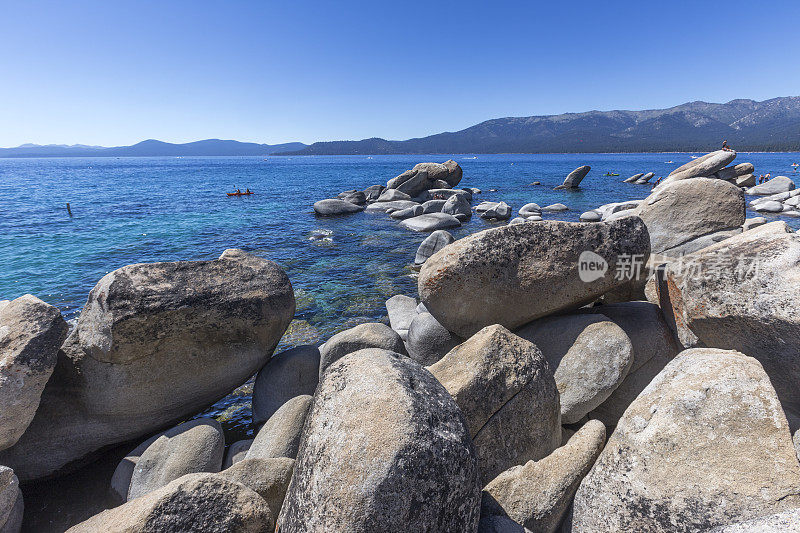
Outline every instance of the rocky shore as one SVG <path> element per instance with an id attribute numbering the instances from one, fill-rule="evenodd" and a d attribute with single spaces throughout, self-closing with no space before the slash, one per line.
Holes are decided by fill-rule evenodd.
<path id="1" fill-rule="evenodd" d="M 56 308 L 31 295 L 0 303 L 0 533 L 36 530 L 34 523 L 74 532 L 228 531 L 233 532 L 545 532 L 800 531 L 800 237 L 783 222 L 746 217 L 748 194 L 752 210 L 800 215 L 793 181 L 783 177 L 755 186 L 751 163 L 732 165 L 737 153 L 720 150 L 675 169 L 645 199 L 608 204 L 583 214 L 579 223 L 548 219 L 569 208 L 564 204 L 511 206 L 503 201 L 475 201 L 481 190 L 461 186 L 463 171 L 456 162 L 421 163 L 383 184 L 345 192 L 313 204 L 317 216 L 381 215 L 404 230 L 424 233 L 415 257 L 419 298 L 399 293 L 386 301 L 387 322 L 365 322 L 333 335 L 320 345 L 299 345 L 274 353 L 296 313 L 295 293 L 287 275 L 277 264 L 239 250 L 226 250 L 217 260 L 133 264 L 106 274 L 92 290 L 76 324 L 71 329 Z M 217 420 L 196 415 L 255 375 L 252 398 L 253 439 L 230 440 Z M 25 509 L 26 498 L 77 474 L 100 491 L 94 497 L 36 507 L 46 520 Z M 493 227 L 455 240 L 451 232 L 473 216 L 493 221 Z M 585 165 L 568 174 L 558 191 L 578 188 L 591 169 Z M 624 180 L 633 184 L 648 184 L 655 174 L 642 172 Z"/>

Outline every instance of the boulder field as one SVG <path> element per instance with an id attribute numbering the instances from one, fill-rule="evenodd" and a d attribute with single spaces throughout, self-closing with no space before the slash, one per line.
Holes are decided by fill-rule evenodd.
<path id="1" fill-rule="evenodd" d="M 606 204 L 581 216 L 582 223 L 542 220 L 542 214 L 567 211 L 565 204 L 524 204 L 509 223 L 513 208 L 504 202 L 471 203 L 479 189 L 457 189 L 464 173 L 456 162 L 422 163 L 381 185 L 345 191 L 314 206 L 318 216 L 384 212 L 400 229 L 428 232 L 407 270 L 417 280 L 418 294 L 395 294 L 386 300 L 386 316 L 355 321 L 320 344 L 301 344 L 285 333 L 296 311 L 293 286 L 277 263 L 237 250 L 226 250 L 218 260 L 131 264 L 107 274 L 95 286 L 71 331 L 57 309 L 31 295 L 0 303 L 0 533 L 18 533 L 61 513 L 76 517 L 58 531 L 142 533 L 160 531 L 391 533 L 535 533 L 795 531 L 800 523 L 800 284 L 800 238 L 785 223 L 745 217 L 745 193 L 738 181 L 755 173 L 750 163 L 733 164 L 735 152 L 713 152 L 675 170 L 644 199 Z M 232 428 L 206 408 L 235 389 L 236 405 L 252 385 L 251 417 Z M 780 190 L 750 204 L 784 214 L 800 206 L 800 195 L 780 179 Z M 69 513 L 58 500 L 41 502 L 40 487 L 48 484 L 89 501 L 91 512 Z M 489 228 L 459 239 L 439 226 L 458 228 L 475 212 Z M 575 189 L 590 169 L 581 166 L 558 189 Z M 67 483 L 77 469 L 103 494 Z M 628 183 L 647 183 L 653 172 L 628 177 Z"/>

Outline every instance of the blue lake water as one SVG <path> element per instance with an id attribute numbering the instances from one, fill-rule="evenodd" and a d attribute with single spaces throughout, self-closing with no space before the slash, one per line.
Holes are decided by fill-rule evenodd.
<path id="1" fill-rule="evenodd" d="M 483 189 L 474 201 L 504 200 L 516 210 L 527 202 L 567 204 L 571 211 L 545 215 L 545 219 L 576 220 L 582 212 L 608 202 L 645 198 L 651 185 L 624 184 L 622 179 L 635 173 L 651 171 L 662 177 L 697 154 L 653 154 L 423 155 L 298 157 L 107 158 L 0 159 L 0 299 L 12 299 L 29 292 L 60 308 L 67 319 L 75 319 L 95 283 L 108 272 L 129 263 L 217 258 L 225 248 L 240 248 L 278 262 L 288 273 L 298 298 L 297 315 L 279 349 L 301 343 L 320 342 L 348 325 L 385 316 L 384 300 L 397 293 L 417 295 L 410 265 L 423 235 L 402 229 L 386 215 L 362 213 L 343 218 L 325 219 L 314 217 L 312 203 L 343 191 L 385 182 L 418 162 L 456 159 L 465 171 L 461 185 Z M 222 419 L 236 438 L 249 433 L 249 386 L 243 387 L 208 411 Z M 790 165 L 800 161 L 798 153 L 740 153 L 735 162 L 752 162 L 758 174 L 786 175 L 800 180 Z M 577 192 L 551 190 L 573 169 L 586 163 L 593 168 Z M 453 233 L 457 238 L 493 225 L 475 217 Z M 229 198 L 224 193 L 238 188 L 256 191 L 251 197 Z M 786 219 L 794 227 L 800 227 L 800 219 Z M 606 172 L 620 173 L 619 177 L 603 177 Z M 72 217 L 66 211 L 66 202 L 71 203 Z M 320 233 L 329 238 L 311 238 Z"/>

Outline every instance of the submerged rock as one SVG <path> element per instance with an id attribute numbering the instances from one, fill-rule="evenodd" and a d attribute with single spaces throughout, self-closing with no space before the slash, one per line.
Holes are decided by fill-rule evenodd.
<path id="1" fill-rule="evenodd" d="M 573 532 L 625 531 L 654 532 L 695 531 L 776 512 L 800 505 L 800 466 L 794 453 L 786 420 L 769 379 L 757 361 L 738 352 L 713 349 L 695 349 L 682 352 L 666 367 L 628 408 L 594 466 L 581 484 L 574 501 Z"/>
<path id="2" fill-rule="evenodd" d="M 649 252 L 649 238 L 645 225 L 635 216 L 608 223 L 588 224 L 553 221 L 505 226 L 486 230 L 458 240 L 436 253 L 422 267 L 419 278 L 419 294 L 431 314 L 448 330 L 466 338 L 487 325 L 500 324 L 510 328 L 516 328 L 533 320 L 557 312 L 580 307 L 612 289 L 630 282 L 614 275 L 620 256 L 631 257 L 635 255 L 646 262 Z M 582 281 L 578 262 L 589 260 L 598 267 L 597 272 L 584 272 Z"/>
<path id="3" fill-rule="evenodd" d="M 420 265 L 424 263 L 427 259 L 450 243 L 454 242 L 454 237 L 448 232 L 444 230 L 436 230 L 423 240 L 416 253 L 415 260 L 415 264 Z"/>
<path id="4" fill-rule="evenodd" d="M 585 165 L 574 169 L 565 179 L 563 183 L 555 188 L 556 190 L 563 189 L 578 188 L 581 182 L 591 169 L 591 166 Z"/>
<path id="5" fill-rule="evenodd" d="M 525 527 L 526 531 L 549 533 L 556 532 L 582 480 L 592 467 L 603 448 L 606 436 L 605 427 L 599 421 L 591 420 L 582 426 L 569 440 L 566 444 L 540 460 L 513 467 L 503 472 L 485 486 L 483 493 L 481 516 L 505 516 Z"/>
<path id="6" fill-rule="evenodd" d="M 294 472 L 278 521 L 280 533 L 307 531 L 345 531 L 355 533 L 382 531 L 476 532 L 479 516 L 480 490 L 476 457 L 467 428 L 456 404 L 444 388 L 422 367 L 407 357 L 378 349 L 370 349 L 353 353 L 333 364 L 318 387 L 304 432 Z"/>
<path id="7" fill-rule="evenodd" d="M 536 346 L 498 325 L 486 327 L 458 346 L 429 368 L 434 377 L 446 388 L 462 412 L 477 452 L 479 469 L 484 484 L 509 467 L 533 459 L 541 459 L 549 454 L 560 444 L 561 436 L 559 409 L 559 396 L 548 364 Z"/>
<path id="8" fill-rule="evenodd" d="M 38 411 L 24 435 L 15 446 L 0 452 L 0 464 L 12 465 L 21 481 L 43 477 L 96 450 L 143 436 L 197 413 L 246 381 L 268 360 L 295 312 L 294 292 L 286 274 L 275 263 L 237 250 L 227 250 L 218 260 L 210 261 L 135 264 L 108 273 L 91 292 L 75 328 L 62 346 L 58 364 L 43 393 Z"/>
<path id="9" fill-rule="evenodd" d="M 10 447 L 17 442 L 32 421 L 39 406 L 42 392 L 56 365 L 58 351 L 68 332 L 68 327 L 58 309 L 29 294 L 6 303 L 0 309 L 0 450 Z"/>

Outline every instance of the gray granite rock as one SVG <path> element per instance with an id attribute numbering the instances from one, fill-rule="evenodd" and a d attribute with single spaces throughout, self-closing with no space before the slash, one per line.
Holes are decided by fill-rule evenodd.
<path id="1" fill-rule="evenodd" d="M 673 359 L 628 408 L 590 472 L 581 483 L 574 501 L 573 530 L 582 532 L 617 531 L 657 532 L 699 531 L 800 506 L 800 466 L 793 448 L 785 416 L 771 383 L 758 361 L 737 352 L 714 349 L 692 349 L 683 352 Z"/>
<path id="2" fill-rule="evenodd" d="M 254 440 L 255 439 L 244 439 L 235 442 L 229 446 L 222 464 L 222 469 L 224 470 L 245 459 L 248 451 Z"/>
<path id="3" fill-rule="evenodd" d="M 24 507 L 23 495 L 19 486 L 19 481 L 11 468 L 0 465 L 0 533 L 17 533 L 21 530 Z"/>
<path id="4" fill-rule="evenodd" d="M 483 485 L 499 473 L 512 466 L 547 456 L 561 443 L 561 433 L 558 392 L 549 366 L 537 347 L 499 325 L 484 328 L 448 353 L 428 369 L 453 397 L 463 414 L 477 453 Z"/>
<path id="5" fill-rule="evenodd" d="M 409 208 L 418 205 L 417 202 L 409 200 L 396 200 L 394 201 L 377 201 L 367 206 L 364 212 L 370 213 L 374 213 L 394 211 Z"/>
<path id="6" fill-rule="evenodd" d="M 581 182 L 585 177 L 591 169 L 591 166 L 585 165 L 574 169 L 565 179 L 563 183 L 554 189 L 569 189 L 578 188 Z"/>
<path id="7" fill-rule="evenodd" d="M 720 526 L 707 531 L 709 533 L 783 533 L 796 532 L 800 531 L 800 507 L 785 511 L 724 526 Z"/>
<path id="8" fill-rule="evenodd" d="M 0 310 L 0 451 L 16 443 L 31 423 L 39 406 L 42 393 L 56 365 L 58 351 L 67 334 L 68 328 L 58 309 L 29 294 L 6 303 Z"/>
<path id="9" fill-rule="evenodd" d="M 405 356 L 378 349 L 370 349 L 353 353 L 335 363 L 324 376 L 315 395 L 303 435 L 295 468 L 278 521 L 280 533 L 307 531 L 346 531 L 354 533 L 381 531 L 418 531 L 463 532 L 476 531 L 479 518 L 480 495 L 479 476 L 475 452 L 462 416 L 454 400 L 427 370 Z"/>
<path id="10" fill-rule="evenodd" d="M 420 265 L 424 263 L 431 256 L 455 240 L 453 236 L 448 232 L 444 230 L 436 230 L 423 240 L 418 249 L 415 256 L 415 264 Z"/>
<path id="11" fill-rule="evenodd" d="M 183 423 L 165 432 L 146 448 L 136 464 L 131 477 L 128 493 L 128 502 L 154 491 L 187 474 L 203 472 L 219 472 L 223 463 L 225 442 L 221 426 L 216 420 L 205 418 Z"/>
<path id="12" fill-rule="evenodd" d="M 338 333 L 330 338 L 322 347 L 320 352 L 319 376 L 320 380 L 328 367 L 336 361 L 348 354 L 365 348 L 379 348 L 400 353 L 405 353 L 404 344 L 398 333 L 385 324 L 375 322 L 362 324 Z"/>
<path id="13" fill-rule="evenodd" d="M 217 261 L 147 263 L 126 266 L 105 275 L 91 292 L 75 328 L 61 347 L 59 362 L 45 388 L 34 419 L 17 444 L 0 452 L 0 463 L 12 467 L 21 481 L 43 477 L 101 448 L 136 439 L 197 414 L 246 381 L 266 363 L 295 313 L 294 291 L 284 271 L 273 262 L 236 250 L 226 250 Z"/>
<path id="14" fill-rule="evenodd" d="M 602 220 L 602 214 L 595 210 L 591 210 L 586 212 L 585 212 L 580 215 L 580 221 L 585 222 L 598 222 Z"/>
<path id="15" fill-rule="evenodd" d="M 371 203 L 376 201 L 385 190 L 385 186 L 377 184 L 379 185 L 373 185 L 364 189 L 364 193 L 366 201 Z"/>
<path id="16" fill-rule="evenodd" d="M 282 352 L 272 357 L 258 373 L 253 387 L 252 400 L 252 417 L 255 424 L 262 423 L 267 420 L 283 405 L 289 400 L 300 395 L 313 395 L 318 383 L 320 368 L 320 352 L 316 346 L 308 345 L 301 345 Z"/>
<path id="17" fill-rule="evenodd" d="M 500 516 L 506 517 L 525 527 L 526 531 L 554 533 L 565 516 L 580 483 L 592 467 L 603 448 L 606 436 L 605 426 L 597 420 L 589 420 L 566 443 L 544 458 L 513 467 L 503 472 L 486 485 L 483 492 L 481 517 Z"/>
<path id="18" fill-rule="evenodd" d="M 404 220 L 399 224 L 408 229 L 419 232 L 430 232 L 441 229 L 448 229 L 462 226 L 460 221 L 452 215 L 444 213 L 429 213 Z"/>
<path id="19" fill-rule="evenodd" d="M 800 375 L 800 318 L 797 307 L 800 300 L 800 287 L 795 281 L 800 275 L 800 237 L 783 222 L 774 222 L 750 230 L 690 255 L 691 269 L 676 263 L 667 266 L 665 280 L 668 290 L 658 289 L 667 323 L 674 328 L 684 347 L 700 345 L 740 351 L 758 359 L 769 376 L 785 410 L 800 414 L 800 389 L 797 385 Z"/>
<path id="20" fill-rule="evenodd" d="M 162 431 L 150 437 L 142 442 L 122 459 L 116 468 L 111 478 L 109 490 L 109 497 L 113 505 L 120 505 L 124 503 L 128 500 L 128 494 L 132 475 L 137 464 L 145 450 L 157 439 L 166 433 Z"/>
<path id="21" fill-rule="evenodd" d="M 196 531 L 201 523 L 203 531 L 250 532 L 268 532 L 274 520 L 267 502 L 253 490 L 241 484 L 227 479 L 219 474 L 199 473 L 182 476 L 165 486 L 142 497 L 101 513 L 69 529 L 68 533 L 137 532 Z"/>
<path id="22" fill-rule="evenodd" d="M 500 324 L 510 328 L 516 328 L 533 320 L 557 312 L 580 307 L 612 289 L 631 282 L 614 275 L 620 257 L 636 255 L 646 262 L 649 252 L 649 238 L 645 225 L 635 216 L 608 223 L 588 224 L 552 221 L 507 226 L 485 230 L 456 241 L 430 258 L 421 268 L 418 284 L 420 296 L 432 315 L 448 330 L 465 338 L 487 325 Z M 598 255 L 601 259 L 592 256 L 592 264 L 602 260 L 607 266 L 606 272 L 591 272 L 591 279 L 579 269 L 579 260 L 587 261 L 585 252 Z"/>
<path id="23" fill-rule="evenodd" d="M 259 430 L 248 450 L 245 458 L 249 459 L 258 458 L 268 458 L 281 457 L 296 458 L 304 422 L 312 401 L 312 396 L 302 395 L 291 399 L 275 412 Z"/>
<path id="24" fill-rule="evenodd" d="M 567 211 L 569 208 L 565 205 L 561 203 L 556 203 L 544 207 L 543 206 L 542 211 L 547 212 L 556 212 Z"/>
<path id="25" fill-rule="evenodd" d="M 464 195 L 452 195 L 445 203 L 441 210 L 442 213 L 450 214 L 455 216 L 460 214 L 466 216 L 467 218 L 471 217 L 472 213 L 470 202 L 466 199 Z"/>
<path id="26" fill-rule="evenodd" d="M 390 215 L 390 217 L 395 219 L 402 220 L 422 215 L 424 211 L 422 205 L 413 205 L 415 206 L 393 211 Z"/>
<path id="27" fill-rule="evenodd" d="M 295 460 L 284 457 L 263 459 L 245 459 L 222 471 L 218 475 L 233 482 L 241 484 L 257 493 L 269 506 L 270 514 L 273 519 L 271 523 L 263 524 L 265 532 L 273 532 L 275 528 L 274 520 L 279 514 L 294 470 Z"/>
<path id="28" fill-rule="evenodd" d="M 790 191 L 795 189 L 795 184 L 788 176 L 776 176 L 768 181 L 745 190 L 748 195 L 770 195 L 778 193 Z"/>
<path id="29" fill-rule="evenodd" d="M 381 195 L 377 200 L 377 202 L 389 202 L 406 200 L 407 201 L 411 200 L 411 196 L 408 194 L 399 190 L 391 188 L 387 188 Z"/>
<path id="30" fill-rule="evenodd" d="M 622 181 L 625 183 L 634 183 L 644 175 L 643 173 L 637 173 Z"/>
<path id="31" fill-rule="evenodd" d="M 448 200 L 428 200 L 422 204 L 423 210 L 423 214 L 434 213 L 441 212 L 443 207 Z"/>
<path id="32" fill-rule="evenodd" d="M 529 203 L 524 205 L 520 208 L 518 213 L 520 217 L 527 218 L 533 216 L 540 216 L 542 209 L 538 204 L 534 203 Z"/>
<path id="33" fill-rule="evenodd" d="M 633 361 L 633 345 L 623 329 L 601 315 L 578 314 L 541 318 L 515 331 L 517 335 L 532 342 L 541 350 L 554 374 L 560 396 L 561 422 L 567 424 L 576 423 L 591 411 L 606 401 L 627 375 Z"/>
<path id="34" fill-rule="evenodd" d="M 395 330 L 404 342 L 407 338 L 409 329 L 411 322 L 417 313 L 416 311 L 417 303 L 415 299 L 404 295 L 395 295 L 387 300 L 385 304 L 387 311 L 391 328 Z"/>
<path id="35" fill-rule="evenodd" d="M 662 182 L 659 187 L 669 183 L 686 179 L 711 176 L 716 172 L 722 169 L 732 162 L 736 157 L 736 152 L 719 150 L 693 160 L 671 172 Z"/>
<path id="36" fill-rule="evenodd" d="M 505 202 L 499 202 L 480 213 L 481 218 L 488 219 L 503 220 L 507 220 L 510 218 L 512 211 L 511 207 Z"/>
<path id="37" fill-rule="evenodd" d="M 443 327 L 429 312 L 420 312 L 413 319 L 409 327 L 406 345 L 410 357 L 421 364 L 426 365 L 431 365 L 440 359 L 454 347 L 464 340 Z"/>
<path id="38" fill-rule="evenodd" d="M 335 216 L 352 214 L 363 211 L 365 207 L 340 199 L 326 199 L 315 202 L 313 207 L 316 214 L 320 216 Z"/>

